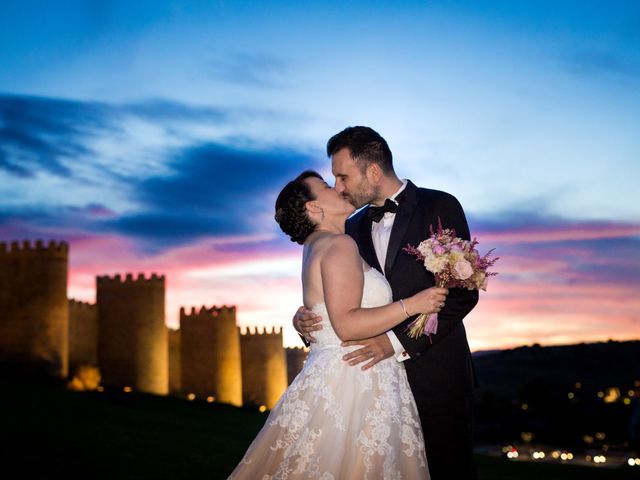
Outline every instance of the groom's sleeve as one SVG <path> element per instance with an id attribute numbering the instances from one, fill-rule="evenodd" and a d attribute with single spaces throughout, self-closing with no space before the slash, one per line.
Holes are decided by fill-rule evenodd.
<path id="1" fill-rule="evenodd" d="M 455 288 L 450 289 L 444 307 L 438 314 L 438 326 L 437 333 L 430 336 L 424 335 L 415 340 L 407 335 L 407 325 L 417 318 L 415 316 L 393 329 L 401 343 L 412 359 L 416 359 L 427 350 L 438 343 L 459 325 L 467 314 L 474 308 L 478 301 L 479 295 L 478 290 L 471 290 Z M 463 209 L 455 197 L 447 194 L 440 199 L 434 211 L 433 224 L 435 229 L 440 218 L 443 228 L 454 228 L 457 236 L 470 241 L 470 232 Z"/>

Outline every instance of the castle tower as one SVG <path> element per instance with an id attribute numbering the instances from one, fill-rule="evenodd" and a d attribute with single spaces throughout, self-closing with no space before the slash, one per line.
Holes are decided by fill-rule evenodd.
<path id="1" fill-rule="evenodd" d="M 168 329 L 169 351 L 169 394 L 176 395 L 182 393 L 182 388 L 181 371 L 182 367 L 181 352 L 181 330 L 177 329 Z"/>
<path id="2" fill-rule="evenodd" d="M 193 307 L 190 314 L 186 314 L 183 307 L 180 311 L 181 348 L 180 352 L 182 364 L 181 376 L 183 393 L 195 393 L 199 398 L 213 396 L 218 401 L 238 406 L 242 405 L 242 384 L 239 330 L 236 324 L 236 307 L 213 307 L 208 309 L 203 306 L 198 313 Z"/>
<path id="3" fill-rule="evenodd" d="M 81 365 L 89 365 L 98 366 L 97 349 L 98 346 L 97 341 L 98 330 L 97 319 L 97 305 L 70 299 L 69 302 L 69 369 L 72 375 L 76 368 Z"/>
<path id="4" fill-rule="evenodd" d="M 286 358 L 287 364 L 287 370 L 288 384 L 290 385 L 295 378 L 302 369 L 306 360 L 308 352 L 307 348 L 301 347 L 290 347 L 285 349 Z"/>
<path id="5" fill-rule="evenodd" d="M 287 386 L 287 369 L 283 342 L 282 329 L 273 328 L 270 333 L 263 329 L 259 332 L 256 328 L 241 335 L 243 400 L 245 404 L 264 405 L 270 409 L 274 407 Z"/>
<path id="6" fill-rule="evenodd" d="M 35 370 L 57 377 L 66 377 L 68 373 L 68 306 L 67 295 L 68 255 L 69 251 L 67 242 L 56 243 L 52 239 L 46 247 L 41 240 L 37 240 L 34 247 L 26 239 L 21 246 L 17 241 L 11 242 L 11 249 L 4 242 L 0 242 L 0 362 Z"/>
<path id="7" fill-rule="evenodd" d="M 119 274 L 113 277 L 97 276 L 98 346 L 98 361 L 104 385 L 123 387 L 127 386 L 140 391 L 163 395 L 168 393 L 168 330 L 165 324 L 165 277 L 154 274 L 147 280 L 141 272 L 135 280 L 129 272 L 123 282 Z"/>

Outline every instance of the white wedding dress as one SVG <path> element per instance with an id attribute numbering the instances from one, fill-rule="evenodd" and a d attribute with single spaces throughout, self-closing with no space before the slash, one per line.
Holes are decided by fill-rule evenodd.
<path id="1" fill-rule="evenodd" d="M 322 330 L 313 333 L 318 342 L 313 344 L 303 368 L 277 403 L 240 463 L 232 473 L 229 479 L 268 480 L 316 479 L 325 480 L 403 479 L 407 480 L 428 479 L 429 475 L 419 417 L 403 365 L 391 357 L 362 372 L 361 365 L 351 366 L 341 358 L 347 353 L 360 347 L 343 347 L 330 322 L 325 304 L 321 302 L 311 310 L 322 316 Z M 365 266 L 362 307 L 375 307 L 392 302 L 391 289 L 385 277 L 375 269 Z"/>

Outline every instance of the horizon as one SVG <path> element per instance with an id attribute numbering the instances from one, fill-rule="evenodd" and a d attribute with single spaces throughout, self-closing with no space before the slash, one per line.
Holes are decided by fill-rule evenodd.
<path id="1" fill-rule="evenodd" d="M 388 4 L 314 2 L 226 3 L 159 1 L 93 3 L 76 0 L 56 2 L 7 0 L 0 21 L 0 101 L 0 241 L 64 240 L 70 244 L 68 298 L 95 303 L 95 276 L 145 272 L 166 275 L 166 325 L 176 327 L 180 308 L 235 304 L 240 327 L 282 325 L 285 347 L 301 344 L 290 322 L 301 301 L 300 248 L 284 237 L 273 220 L 273 203 L 282 186 L 304 169 L 314 168 L 334 184 L 324 147 L 328 138 L 349 125 L 370 125 L 389 142 L 397 174 L 419 186 L 450 192 L 461 202 L 481 254 L 495 248 L 497 273 L 464 323 L 472 351 L 522 346 L 640 339 L 640 206 L 633 196 L 640 173 L 640 37 L 637 33 L 640 3 L 525 2 L 407 2 L 400 6 Z"/>

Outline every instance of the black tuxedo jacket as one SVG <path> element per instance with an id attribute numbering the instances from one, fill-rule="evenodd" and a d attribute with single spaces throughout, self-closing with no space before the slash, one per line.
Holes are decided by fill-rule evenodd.
<path id="1" fill-rule="evenodd" d="M 471 399 L 474 382 L 473 367 L 465 330 L 462 320 L 474 307 L 478 300 L 478 292 L 464 289 L 451 289 L 445 304 L 438 316 L 438 334 L 412 339 L 405 333 L 414 316 L 398 326 L 393 330 L 411 358 L 405 362 L 408 378 L 421 418 L 458 413 L 464 417 Z M 470 234 L 463 209 L 455 197 L 445 192 L 417 187 L 409 181 L 401 197 L 391 233 L 385 266 L 379 265 L 371 237 L 372 222 L 367 215 L 367 206 L 347 220 L 346 231 L 358 244 L 361 256 L 372 266 L 384 273 L 392 288 L 394 301 L 408 297 L 421 290 L 435 285 L 434 276 L 426 270 L 422 262 L 402 250 L 409 244 L 415 246 L 430 236 L 429 225 L 436 229 L 440 218 L 443 228 L 454 228 L 458 237 L 469 240 Z"/>

